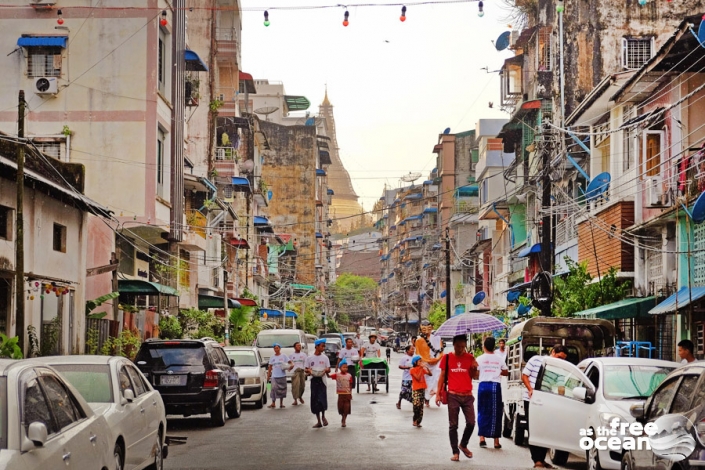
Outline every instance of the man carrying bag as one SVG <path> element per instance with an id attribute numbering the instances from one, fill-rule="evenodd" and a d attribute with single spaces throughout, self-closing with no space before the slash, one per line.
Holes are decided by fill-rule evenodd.
<path id="1" fill-rule="evenodd" d="M 474 356 L 466 351 L 467 335 L 458 335 L 453 338 L 454 352 L 445 354 L 440 362 L 441 374 L 438 381 L 443 384 L 436 398 L 436 403 L 439 407 L 441 402 L 448 404 L 449 427 L 450 442 L 453 454 L 451 461 L 458 461 L 461 450 L 467 458 L 472 458 L 472 453 L 467 447 L 475 425 L 474 398 L 472 394 L 472 379 L 477 377 L 478 368 Z M 459 416 L 461 409 L 465 418 L 466 423 L 460 443 L 458 443 L 458 432 Z"/>

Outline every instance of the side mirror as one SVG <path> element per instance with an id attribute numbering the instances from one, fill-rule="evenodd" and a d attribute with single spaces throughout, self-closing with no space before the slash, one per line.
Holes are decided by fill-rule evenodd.
<path id="1" fill-rule="evenodd" d="M 135 397 L 135 394 L 133 390 L 129 388 L 123 391 L 123 397 L 127 402 L 131 402 L 134 401 Z"/>
<path id="2" fill-rule="evenodd" d="M 587 401 L 586 400 L 588 396 L 588 392 L 587 388 L 583 387 L 574 387 L 572 391 L 572 397 L 577 400 L 583 401 Z"/>
<path id="3" fill-rule="evenodd" d="M 645 415 L 645 402 L 640 402 L 633 404 L 630 408 L 630 412 L 631 416 L 635 418 L 636 420 L 640 422 L 644 419 Z"/>
<path id="4" fill-rule="evenodd" d="M 42 447 L 48 438 L 48 432 L 47 428 L 45 424 L 37 421 L 30 424 L 27 431 L 28 437 L 36 447 Z"/>
<path id="5" fill-rule="evenodd" d="M 264 368 L 268 368 L 268 366 L 269 364 L 265 362 L 263 362 L 262 364 L 261 362 L 261 367 Z"/>
<path id="6" fill-rule="evenodd" d="M 235 367 L 235 363 L 234 359 L 230 359 L 230 365 L 231 367 Z"/>

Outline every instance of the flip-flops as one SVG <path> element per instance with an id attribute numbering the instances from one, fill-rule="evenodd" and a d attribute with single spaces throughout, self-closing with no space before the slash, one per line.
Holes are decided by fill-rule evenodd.
<path id="1" fill-rule="evenodd" d="M 472 458 L 473 456 L 472 452 L 468 449 L 465 447 L 459 447 L 459 450 L 468 458 Z"/>

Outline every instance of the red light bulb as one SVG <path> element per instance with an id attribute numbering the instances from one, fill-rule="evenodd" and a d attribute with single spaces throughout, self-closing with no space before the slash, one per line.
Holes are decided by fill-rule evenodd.
<path id="1" fill-rule="evenodd" d="M 403 6 L 402 9 L 400 19 L 401 22 L 405 22 L 406 20 L 406 6 Z"/>
<path id="2" fill-rule="evenodd" d="M 344 16 L 343 26 L 346 27 L 349 25 L 349 12 L 347 11 L 345 11 Z"/>
<path id="3" fill-rule="evenodd" d="M 62 11 L 60 8 L 57 12 L 58 17 L 57 22 L 59 25 L 63 25 L 64 21 L 62 17 Z"/>
<path id="4" fill-rule="evenodd" d="M 168 22 L 167 19 L 167 14 L 166 10 L 163 10 L 161 13 L 160 25 L 162 26 L 166 26 Z"/>

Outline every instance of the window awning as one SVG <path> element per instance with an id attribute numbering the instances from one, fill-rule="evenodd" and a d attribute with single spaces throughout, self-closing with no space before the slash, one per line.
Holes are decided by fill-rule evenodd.
<path id="1" fill-rule="evenodd" d="M 118 280 L 118 289 L 119 293 L 124 294 L 147 295 L 156 295 L 179 296 L 178 291 L 174 288 L 157 283 L 140 280 Z"/>
<path id="2" fill-rule="evenodd" d="M 284 314 L 282 311 L 273 309 L 260 309 L 260 316 L 262 316 L 266 313 L 268 318 L 281 318 Z M 298 318 L 298 316 L 294 311 L 287 310 L 285 314 L 286 318 Z"/>
<path id="3" fill-rule="evenodd" d="M 21 47 L 55 47 L 66 48 L 68 36 L 21 36 L 17 41 L 17 45 Z"/>
<path id="4" fill-rule="evenodd" d="M 231 238 L 230 242 L 231 246 L 232 246 L 239 249 L 248 249 L 250 248 L 248 243 L 247 240 L 243 239 L 235 238 Z"/>
<path id="5" fill-rule="evenodd" d="M 238 77 L 240 82 L 244 82 L 244 87 L 247 93 L 252 94 L 256 94 L 256 88 L 254 82 L 253 76 L 251 74 L 240 71 Z"/>
<path id="6" fill-rule="evenodd" d="M 541 243 L 537 243 L 529 247 L 527 247 L 520 251 L 517 256 L 520 257 L 526 257 L 533 253 L 540 253 L 541 251 Z"/>
<path id="7" fill-rule="evenodd" d="M 323 236 L 321 232 L 316 232 L 315 235 L 316 238 L 323 238 Z"/>
<path id="8" fill-rule="evenodd" d="M 414 194 L 410 194 L 404 197 L 405 200 L 417 200 L 422 198 L 423 197 L 421 193 L 412 193 Z"/>
<path id="9" fill-rule="evenodd" d="M 222 309 L 224 308 L 224 298 L 221 296 L 216 296 L 201 294 L 199 294 L 198 299 L 198 308 L 201 309 L 215 308 Z M 242 306 L 238 301 L 232 298 L 228 298 L 228 308 L 238 308 Z"/>
<path id="10" fill-rule="evenodd" d="M 457 196 L 460 197 L 477 197 L 479 194 L 479 187 L 476 185 L 467 185 L 457 189 Z"/>
<path id="11" fill-rule="evenodd" d="M 609 320 L 643 317 L 647 317 L 649 310 L 653 308 L 655 304 L 655 297 L 648 297 L 644 298 L 630 298 L 579 312 L 574 315 L 581 317 L 595 318 Z"/>
<path id="12" fill-rule="evenodd" d="M 262 216 L 254 216 L 254 225 L 257 226 L 262 226 L 269 225 L 269 222 L 267 218 Z"/>
<path id="13" fill-rule="evenodd" d="M 258 306 L 255 300 L 247 298 L 235 298 L 236 301 L 242 305 L 240 306 L 247 307 L 256 307 Z"/>
<path id="14" fill-rule="evenodd" d="M 693 301 L 695 301 L 705 296 L 705 286 L 692 287 L 694 288 L 682 287 L 677 293 L 672 295 L 657 305 L 648 312 L 651 314 L 660 314 L 676 312 L 679 309 L 688 306 Z"/>
<path id="15" fill-rule="evenodd" d="M 335 193 L 333 189 L 328 188 L 327 190 L 327 194 L 330 195 L 334 195 Z"/>
<path id="16" fill-rule="evenodd" d="M 303 96 L 299 96 L 285 95 L 284 100 L 286 104 L 289 111 L 303 111 L 307 110 L 310 106 L 310 102 L 307 98 Z"/>
<path id="17" fill-rule="evenodd" d="M 248 179 L 244 177 L 231 177 L 231 184 L 237 188 L 234 189 L 245 190 L 249 190 L 250 188 L 250 184 Z"/>
<path id="18" fill-rule="evenodd" d="M 206 65 L 196 52 L 188 49 L 184 51 L 184 56 L 186 64 L 186 71 L 207 72 L 208 68 Z"/>
<path id="19" fill-rule="evenodd" d="M 425 209 L 424 209 L 423 213 L 426 214 L 438 213 L 438 209 L 434 207 L 429 207 Z"/>
<path id="20" fill-rule="evenodd" d="M 423 185 L 432 185 L 433 183 L 433 181 L 431 180 L 427 180 L 423 182 Z"/>
<path id="21" fill-rule="evenodd" d="M 326 174 L 325 170 L 321 169 L 316 169 L 316 176 L 326 176 Z"/>

